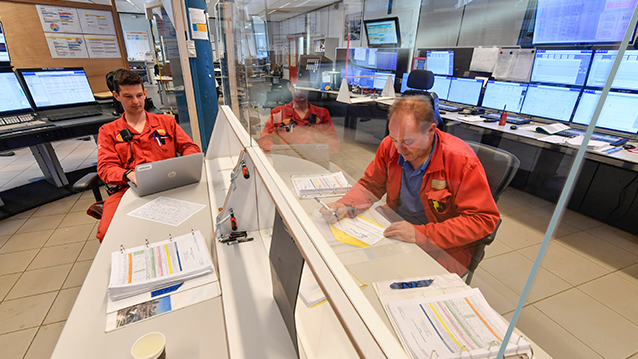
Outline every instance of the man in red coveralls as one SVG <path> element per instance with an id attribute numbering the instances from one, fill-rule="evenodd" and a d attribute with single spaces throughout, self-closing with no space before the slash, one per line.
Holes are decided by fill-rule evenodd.
<path id="1" fill-rule="evenodd" d="M 415 243 L 450 271 L 462 276 L 470 263 L 476 241 L 493 232 L 499 219 L 499 213 L 492 196 L 484 170 L 473 150 L 459 138 L 436 129 L 431 103 L 421 95 L 397 99 L 389 111 L 389 136 L 383 139 L 372 162 L 366 170 L 364 175 L 342 199 L 328 205 L 341 219 L 345 215 L 352 216 L 369 207 L 386 193 L 387 205 L 405 220 L 393 222 L 385 231 L 384 236 L 399 239 L 409 243 Z M 322 216 L 331 223 L 337 220 L 331 212 L 322 208 Z"/>
<path id="2" fill-rule="evenodd" d="M 308 100 L 308 91 L 294 88 L 290 82 L 287 85 L 293 96 L 293 100 L 288 104 L 274 108 L 271 113 L 258 141 L 259 146 L 269 154 L 271 145 L 276 144 L 294 144 L 325 143 L 329 144 L 330 152 L 333 154 L 339 152 L 340 142 L 329 113 L 326 109 L 312 105 Z"/>
<path id="3" fill-rule="evenodd" d="M 178 152 L 184 156 L 201 152 L 200 148 L 196 145 L 171 116 L 148 113 L 144 109 L 147 90 L 143 88 L 141 76 L 127 70 L 121 70 L 116 73 L 113 80 L 115 89 L 113 96 L 122 104 L 124 111 L 122 117 L 101 127 L 98 136 L 98 175 L 107 184 L 120 186 L 120 190 L 108 197 L 104 204 L 102 217 L 98 227 L 97 238 L 102 241 L 119 203 L 123 195 L 128 188 L 127 181 L 137 183 L 134 169 L 136 165 L 175 157 Z M 133 136 L 129 143 L 123 139 L 120 132 L 127 128 Z"/>

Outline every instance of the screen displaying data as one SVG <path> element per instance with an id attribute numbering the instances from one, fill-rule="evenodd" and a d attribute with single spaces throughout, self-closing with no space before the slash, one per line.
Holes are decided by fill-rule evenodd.
<path id="1" fill-rule="evenodd" d="M 434 82 L 433 87 L 428 91 L 436 93 L 439 99 L 446 100 L 448 99 L 451 81 L 452 77 L 438 76 L 434 76 Z"/>
<path id="2" fill-rule="evenodd" d="M 402 75 L 402 80 L 400 92 L 403 93 L 408 90 L 412 90 L 413 88 L 408 87 L 407 85 L 409 74 L 407 72 Z"/>
<path id="3" fill-rule="evenodd" d="M 10 59 L 6 43 L 4 31 L 2 24 L 0 21 L 0 62 L 10 62 Z"/>
<path id="4" fill-rule="evenodd" d="M 387 75 L 391 76 L 392 85 L 394 84 L 396 75 L 393 74 L 389 72 L 376 72 L 375 75 L 384 75 L 382 76 L 375 76 L 373 82 L 374 80 L 374 88 L 378 90 L 383 90 L 388 78 Z"/>
<path id="5" fill-rule="evenodd" d="M 592 57 L 593 50 L 537 50 L 531 76 L 531 82 L 552 83 L 556 84 L 577 85 L 579 86 L 584 85 L 588 67 Z"/>
<path id="6" fill-rule="evenodd" d="M 483 82 L 482 80 L 452 77 L 450 83 L 449 91 L 447 100 L 453 102 L 475 106 L 478 104 Z"/>
<path id="7" fill-rule="evenodd" d="M 26 110 L 30 110 L 31 107 L 23 89 L 19 82 L 14 72 L 0 72 L 0 115 L 3 115 L 11 111 Z"/>
<path id="8" fill-rule="evenodd" d="M 414 57 L 413 59 L 413 63 L 412 70 L 418 69 L 425 70 L 426 70 L 426 63 L 427 57 Z"/>
<path id="9" fill-rule="evenodd" d="M 437 75 L 443 75 L 450 76 L 453 74 L 454 60 L 454 51 L 427 51 L 427 59 L 426 63 L 427 69 Z"/>
<path id="10" fill-rule="evenodd" d="M 482 106 L 494 109 L 501 110 L 505 109 L 509 112 L 520 112 L 527 91 L 528 85 L 526 84 L 510 82 L 488 81 L 485 90 L 482 102 Z"/>
<path id="11" fill-rule="evenodd" d="M 38 108 L 96 102 L 84 70 L 42 70 L 40 71 L 25 71 L 21 72 L 30 93 L 35 104 Z"/>
<path id="12" fill-rule="evenodd" d="M 619 89 L 638 90 L 638 50 L 626 50 L 616 75 L 612 84 L 612 88 Z M 590 71 L 587 81 L 587 86 L 598 87 L 604 87 L 606 81 L 618 51 L 616 50 L 597 50 L 594 54 Z"/>
<path id="13" fill-rule="evenodd" d="M 624 132 L 636 133 L 638 130 L 638 94 L 610 92 L 603 106 L 602 111 L 597 122 L 597 127 Z M 573 118 L 572 122 L 578 124 L 585 125 L 589 125 L 601 94 L 600 90 L 584 90 Z"/>
<path id="14" fill-rule="evenodd" d="M 620 42 L 624 36 L 637 1 L 632 0 L 538 0 L 533 37 L 533 44 L 564 43 L 591 43 Z"/>
<path id="15" fill-rule="evenodd" d="M 390 52 L 376 51 L 376 68 L 380 70 L 396 71 L 397 65 L 398 54 L 395 52 Z"/>
<path id="16" fill-rule="evenodd" d="M 371 45 L 389 45 L 398 44 L 398 33 L 396 24 L 398 24 L 393 20 L 387 20 L 383 21 L 366 22 L 365 24 L 368 37 L 368 43 Z"/>
<path id="17" fill-rule="evenodd" d="M 569 121 L 579 95 L 580 89 L 553 86 L 535 85 L 529 84 L 521 111 L 520 113 L 562 121 Z"/>

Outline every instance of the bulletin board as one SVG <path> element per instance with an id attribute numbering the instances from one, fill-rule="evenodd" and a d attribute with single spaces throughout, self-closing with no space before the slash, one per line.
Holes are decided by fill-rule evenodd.
<path id="1" fill-rule="evenodd" d="M 0 1 L 0 21 L 2 21 L 11 58 L 11 64 L 16 68 L 65 67 L 83 67 L 94 93 L 108 91 L 105 78 L 107 73 L 118 68 L 128 68 L 128 62 L 126 58 L 126 51 L 118 16 L 115 7 L 108 5 L 103 5 L 73 2 L 69 1 L 41 0 L 5 1 Z M 46 36 L 51 37 L 50 31 L 45 34 L 36 5 L 45 5 L 74 8 L 80 13 L 87 10 L 96 10 L 111 13 L 115 29 L 115 35 L 109 35 L 116 37 L 120 55 L 120 58 L 101 58 L 97 57 L 85 58 L 53 58 Z M 95 41 L 99 41 L 100 36 L 92 36 Z"/>

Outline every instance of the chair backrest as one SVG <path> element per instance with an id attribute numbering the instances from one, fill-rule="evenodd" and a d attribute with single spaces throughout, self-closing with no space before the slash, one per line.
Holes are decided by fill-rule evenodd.
<path id="1" fill-rule="evenodd" d="M 440 115 L 439 108 L 439 99 L 436 93 L 426 91 L 433 87 L 434 81 L 434 75 L 431 71 L 418 69 L 413 71 L 408 75 L 407 86 L 413 88 L 404 92 L 403 96 L 421 95 L 427 97 L 432 105 L 434 111 L 434 115 L 437 126 L 440 130 L 445 132 L 447 131 L 447 127 Z"/>
<path id="2" fill-rule="evenodd" d="M 498 199 L 515 175 L 520 165 L 520 161 L 516 156 L 509 152 L 499 148 L 494 147 L 484 144 L 470 141 L 466 141 L 475 151 L 485 171 L 487 178 L 494 200 L 498 202 Z"/>

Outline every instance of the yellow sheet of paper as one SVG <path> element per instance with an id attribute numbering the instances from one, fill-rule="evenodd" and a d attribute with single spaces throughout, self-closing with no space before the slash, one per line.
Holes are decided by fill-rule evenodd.
<path id="1" fill-rule="evenodd" d="M 343 243 L 360 247 L 365 248 L 370 247 L 370 245 L 336 228 L 332 225 L 330 225 L 331 232 L 337 241 Z M 379 224 L 369 219 L 362 216 L 358 216 L 367 221 L 376 225 L 380 226 Z"/>

